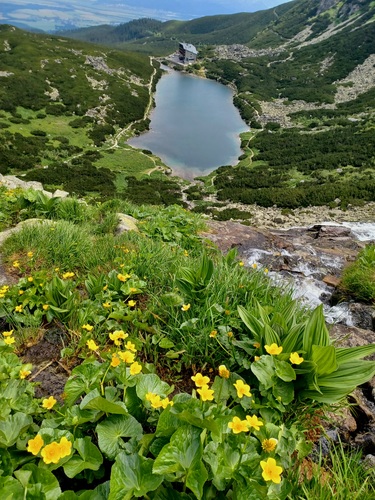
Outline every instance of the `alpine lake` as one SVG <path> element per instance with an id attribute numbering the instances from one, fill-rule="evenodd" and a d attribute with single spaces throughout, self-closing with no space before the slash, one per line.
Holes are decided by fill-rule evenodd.
<path id="1" fill-rule="evenodd" d="M 241 153 L 240 144 L 240 133 L 250 130 L 233 104 L 233 91 L 228 87 L 214 81 L 177 71 L 167 68 L 157 85 L 155 96 L 155 106 L 150 115 L 151 122 L 149 131 L 128 141 L 129 145 L 136 148 L 149 150 L 162 159 L 162 161 L 172 169 L 173 174 L 188 179 L 207 174 L 222 165 L 232 165 L 236 164 Z"/>

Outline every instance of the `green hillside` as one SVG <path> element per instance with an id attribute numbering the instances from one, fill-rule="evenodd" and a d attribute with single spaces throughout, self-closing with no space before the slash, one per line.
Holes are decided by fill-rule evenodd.
<path id="1" fill-rule="evenodd" d="M 130 133 L 131 126 L 139 131 L 147 127 L 146 111 L 152 103 L 150 91 L 154 87 L 159 76 L 158 64 L 153 65 L 149 58 L 135 53 L 111 50 L 85 43 L 62 38 L 25 32 L 3 24 L 0 28 L 0 66 L 2 71 L 0 85 L 0 173 L 5 174 L 11 172 L 17 175 L 25 175 L 27 179 L 40 181 L 51 188 L 61 188 L 79 194 L 90 193 L 105 196 L 131 191 L 131 196 L 136 199 L 139 191 L 150 192 L 149 202 L 167 202 L 169 196 L 177 190 L 173 180 L 163 184 L 149 175 L 140 185 L 137 179 L 144 172 L 157 171 L 165 167 L 149 153 L 138 152 L 126 146 L 124 140 Z M 132 186 L 128 188 L 127 175 Z"/>

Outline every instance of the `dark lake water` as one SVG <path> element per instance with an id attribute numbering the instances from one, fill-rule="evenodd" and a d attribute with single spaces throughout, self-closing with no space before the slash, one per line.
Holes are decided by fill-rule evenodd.
<path id="1" fill-rule="evenodd" d="M 155 97 L 156 106 L 151 113 L 150 131 L 138 137 L 130 139 L 128 143 L 133 147 L 150 150 L 172 168 L 174 174 L 187 178 L 207 174 L 219 166 L 236 164 L 238 157 L 241 153 L 239 134 L 249 129 L 232 103 L 233 93 L 231 89 L 214 81 L 171 70 L 164 74 L 157 85 Z"/>

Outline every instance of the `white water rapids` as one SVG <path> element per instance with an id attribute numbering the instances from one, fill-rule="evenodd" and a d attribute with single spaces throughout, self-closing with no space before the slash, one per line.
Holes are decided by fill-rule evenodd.
<path id="1" fill-rule="evenodd" d="M 327 303 L 332 293 L 332 287 L 325 284 L 322 280 L 322 271 L 327 274 L 333 274 L 337 270 L 341 271 L 346 262 L 344 256 L 330 255 L 321 255 L 319 267 L 314 266 L 313 264 L 305 261 L 298 261 L 291 267 L 289 271 L 273 272 L 268 273 L 270 277 L 279 287 L 291 289 L 294 298 L 299 299 L 306 305 L 312 309 L 323 303 L 326 319 L 328 323 L 340 323 L 350 326 L 354 325 L 353 318 L 348 306 L 349 302 L 343 302 L 332 307 Z M 375 242 L 375 223 L 365 222 L 350 222 L 336 223 L 329 222 L 321 224 L 323 225 L 347 227 L 351 230 L 357 240 L 365 243 Z M 254 249 L 247 252 L 246 266 L 251 266 L 255 264 L 266 267 L 264 260 L 270 257 L 273 253 L 264 250 Z M 316 250 L 312 247 L 306 245 L 305 252 L 314 257 L 318 256 Z M 289 257 L 293 256 L 284 249 L 280 253 L 284 256 Z"/>

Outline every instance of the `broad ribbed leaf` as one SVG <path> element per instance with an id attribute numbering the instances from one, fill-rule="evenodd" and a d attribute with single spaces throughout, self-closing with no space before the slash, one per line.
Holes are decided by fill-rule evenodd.
<path id="1" fill-rule="evenodd" d="M 334 346 L 324 346 L 312 345 L 312 360 L 316 365 L 316 374 L 319 376 L 327 375 L 337 370 L 338 365 L 336 359 L 336 350 Z"/>
<path id="2" fill-rule="evenodd" d="M 171 438 L 170 443 L 164 446 L 155 461 L 153 468 L 153 472 L 156 474 L 170 474 L 178 471 L 183 472 L 187 472 L 194 462 L 202 455 L 200 435 L 202 431 L 189 425 L 178 428 Z"/>
<path id="3" fill-rule="evenodd" d="M 370 380 L 375 374 L 375 362 L 369 361 L 357 360 L 341 364 L 335 372 L 318 378 L 319 387 L 327 387 L 340 389 L 347 388 L 347 393 L 349 394 L 356 387 Z"/>
<path id="4" fill-rule="evenodd" d="M 154 474 L 152 469 L 154 464 L 153 459 L 145 458 L 137 454 L 131 455 L 122 452 L 116 456 L 116 461 L 111 470 L 110 489 L 108 500 L 130 500 L 134 498 L 146 498 L 148 492 L 156 490 L 163 481 L 163 476 Z"/>
<path id="5" fill-rule="evenodd" d="M 321 305 L 314 310 L 305 327 L 304 335 L 303 340 L 303 349 L 307 354 L 307 359 L 311 358 L 312 347 L 313 345 L 320 346 L 330 346 L 330 339 L 328 330 L 325 323 L 325 319 L 323 313 L 323 306 Z"/>
<path id="6" fill-rule="evenodd" d="M 263 356 L 256 362 L 251 364 L 251 370 L 265 389 L 269 389 L 274 385 L 276 378 L 274 359 L 272 356 Z"/>
<path id="7" fill-rule="evenodd" d="M 3 448 L 8 448 L 16 443 L 19 436 L 33 423 L 33 419 L 30 416 L 20 412 L 13 415 L 9 416 L 6 421 L 0 421 L 0 446 Z"/>
<path id="8" fill-rule="evenodd" d="M 340 364 L 355 360 L 359 360 L 374 353 L 375 351 L 375 344 L 369 344 L 363 346 L 344 348 L 336 348 L 336 358 L 338 363 Z"/>
<path id="9" fill-rule="evenodd" d="M 283 352 L 288 353 L 296 352 L 302 350 L 303 346 L 303 327 L 301 324 L 297 324 L 292 327 L 290 327 L 287 336 L 281 341 L 283 348 Z"/>
<path id="10" fill-rule="evenodd" d="M 120 402 L 115 403 L 104 398 L 100 394 L 98 389 L 95 389 L 85 396 L 80 405 L 80 409 L 95 410 L 101 411 L 108 414 L 114 414 L 127 415 L 128 411 L 125 407 L 124 403 Z"/>
<path id="11" fill-rule="evenodd" d="M 263 329 L 263 324 L 256 317 L 243 307 L 244 306 L 239 305 L 237 309 L 240 317 L 250 331 L 253 335 L 255 340 L 259 342 L 261 339 L 261 333 Z"/>
<path id="12" fill-rule="evenodd" d="M 90 437 L 86 436 L 87 437 L 76 439 L 74 442 L 74 448 L 77 450 L 78 454 L 71 457 L 69 461 L 65 463 L 63 467 L 66 475 L 71 479 L 84 470 L 88 469 L 97 471 L 103 462 L 103 457 L 96 445 L 93 444 Z"/>
<path id="13" fill-rule="evenodd" d="M 140 439 L 142 435 L 143 431 L 141 424 L 131 415 L 113 415 L 97 425 L 96 430 L 98 437 L 98 443 L 101 451 L 106 454 L 109 458 L 114 459 L 116 456 L 123 448 L 124 443 L 122 438 L 129 437 L 127 438 L 133 437 Z"/>

